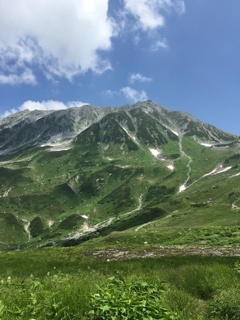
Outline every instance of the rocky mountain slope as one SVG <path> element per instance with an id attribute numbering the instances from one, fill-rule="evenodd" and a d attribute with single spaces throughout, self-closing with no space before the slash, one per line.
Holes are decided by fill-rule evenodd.
<path id="1" fill-rule="evenodd" d="M 120 108 L 87 106 L 58 111 L 24 111 L 0 120 L 0 218 L 1 222 L 0 245 L 2 249 L 33 244 L 37 246 L 48 245 L 69 245 L 79 243 L 90 238 L 132 228 L 141 228 L 142 225 L 155 221 L 159 223 L 158 228 L 176 226 L 180 223 L 187 227 L 192 224 L 204 225 L 209 223 L 218 225 L 239 224 L 240 190 L 240 138 L 220 130 L 196 119 L 187 113 L 171 111 L 148 100 L 131 106 L 127 105 Z"/>

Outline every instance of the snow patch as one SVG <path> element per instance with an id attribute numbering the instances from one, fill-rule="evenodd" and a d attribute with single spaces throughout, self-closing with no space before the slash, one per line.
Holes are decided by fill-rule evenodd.
<path id="1" fill-rule="evenodd" d="M 10 190 L 11 192 L 12 187 L 9 188 L 9 189 L 4 192 L 3 197 L 8 197 Z"/>
<path id="2" fill-rule="evenodd" d="M 178 192 L 180 193 L 186 190 L 187 188 L 185 184 L 184 184 L 179 187 L 179 191 Z"/>
<path id="3" fill-rule="evenodd" d="M 69 150 L 71 148 L 70 143 L 71 145 L 71 141 L 63 141 L 65 142 L 53 143 L 49 143 L 43 144 L 39 147 L 50 147 L 50 150 L 48 151 L 60 151 Z"/>
<path id="4" fill-rule="evenodd" d="M 233 167 L 229 166 L 231 167 L 227 167 L 215 173 L 215 175 L 221 173 L 225 172 L 231 169 Z"/>
<path id="5" fill-rule="evenodd" d="M 123 169 L 128 168 L 134 167 L 131 165 L 116 165 L 116 167 L 123 168 Z"/>
<path id="6" fill-rule="evenodd" d="M 154 157 L 158 158 L 158 160 L 162 161 L 167 168 L 172 171 L 175 169 L 175 168 L 172 161 L 164 158 L 165 157 L 159 157 L 159 156 L 161 153 L 162 152 L 156 149 L 150 148 L 149 149 L 149 150 L 152 154 Z"/>
<path id="7" fill-rule="evenodd" d="M 149 150 L 152 154 L 153 156 L 158 157 L 158 156 L 160 153 L 158 150 L 150 148 Z"/>
<path id="8" fill-rule="evenodd" d="M 170 131 L 177 136 L 179 136 L 178 132 L 177 132 L 173 130 Z"/>
<path id="9" fill-rule="evenodd" d="M 89 216 L 85 215 L 81 215 L 81 217 L 85 219 L 89 219 Z"/>
<path id="10" fill-rule="evenodd" d="M 234 178 L 235 177 L 240 176 L 240 172 L 231 176 L 230 177 L 230 178 Z"/>
<path id="11" fill-rule="evenodd" d="M 203 146 L 208 147 L 212 147 L 214 145 L 207 143 L 199 143 Z"/>
<path id="12" fill-rule="evenodd" d="M 132 140 L 138 144 L 139 144 L 135 136 L 130 133 L 125 127 L 121 126 L 122 128 L 128 135 Z"/>
<path id="13" fill-rule="evenodd" d="M 48 220 L 47 223 L 48 227 L 51 228 L 53 226 L 54 222 L 53 220 Z"/>
<path id="14" fill-rule="evenodd" d="M 202 176 L 204 177 L 208 176 L 213 175 L 218 171 L 218 167 L 216 168 L 210 172 Z"/>
<path id="15" fill-rule="evenodd" d="M 231 169 L 232 168 L 231 166 L 229 167 L 223 168 L 222 165 L 220 165 L 215 168 L 215 169 L 208 173 L 202 176 L 204 177 L 212 175 L 216 175 L 227 171 Z"/>

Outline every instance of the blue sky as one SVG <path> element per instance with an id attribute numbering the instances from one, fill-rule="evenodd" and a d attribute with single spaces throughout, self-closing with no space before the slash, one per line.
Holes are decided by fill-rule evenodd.
<path id="1" fill-rule="evenodd" d="M 149 99 L 171 110 L 186 111 L 202 121 L 212 124 L 225 131 L 240 135 L 240 0 L 51 0 L 0 0 L 0 115 L 3 116 L 26 109 L 58 109 L 81 105 L 87 103 L 99 106 L 119 106 Z"/>

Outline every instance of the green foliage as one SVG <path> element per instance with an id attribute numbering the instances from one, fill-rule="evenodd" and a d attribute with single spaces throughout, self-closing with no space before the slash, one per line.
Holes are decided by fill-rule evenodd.
<path id="1" fill-rule="evenodd" d="M 148 190 L 145 200 L 148 202 L 152 201 L 151 202 L 151 205 L 158 204 L 160 201 L 169 199 L 170 196 L 176 191 L 174 187 L 172 188 L 168 188 L 164 185 L 160 186 L 151 186 Z"/>
<path id="2" fill-rule="evenodd" d="M 83 219 L 80 215 L 76 214 L 72 214 L 64 219 L 60 222 L 58 227 L 61 229 L 63 229 L 68 230 L 66 229 L 72 230 L 78 226 L 83 220 Z"/>
<path id="3" fill-rule="evenodd" d="M 23 280 L 13 279 L 10 277 L 1 280 L 0 285 L 0 319 L 3 320 L 13 319 L 24 320 L 28 319 L 35 320 L 76 320 L 83 318 L 84 308 L 79 309 L 79 305 L 82 301 L 80 294 L 85 294 L 83 289 L 81 293 L 74 282 L 76 279 L 72 276 L 60 272 L 56 274 L 52 274 L 48 273 L 46 277 L 40 278 L 34 277 L 33 275 Z"/>
<path id="4" fill-rule="evenodd" d="M 13 280 L 9 277 L 5 280 L 1 280 L 0 289 L 1 296 L 3 296 L 5 292 L 8 296 L 8 301 L 1 301 L 2 319 L 66 319 L 66 315 L 68 310 L 68 306 L 64 306 L 62 301 L 56 300 L 57 294 L 56 290 L 51 291 L 46 288 L 41 280 L 32 276 L 24 282 Z M 60 274 L 52 277 L 50 281 L 56 284 L 59 279 Z M 14 292 L 18 294 L 18 296 L 14 298 Z M 11 305 L 7 302 L 11 300 Z"/>
<path id="5" fill-rule="evenodd" d="M 124 319 L 133 320 L 137 319 L 142 320 L 154 320 L 152 319 L 172 320 L 177 319 L 177 316 L 173 312 L 169 312 L 166 308 L 163 307 L 163 298 L 162 300 L 163 292 L 166 290 L 163 281 L 159 281 L 154 285 L 149 285 L 147 282 L 138 280 L 126 281 L 119 274 L 108 279 L 103 285 L 99 286 L 97 292 L 92 297 L 92 309 L 90 313 L 92 319 L 99 320 L 110 320 Z"/>
<path id="6" fill-rule="evenodd" d="M 6 249 L 8 248 L 8 244 L 11 245 L 19 244 L 27 240 L 26 234 L 22 224 L 21 223 L 16 217 L 13 213 L 1 212 L 0 213 L 0 224 L 1 228 L 0 237 L 0 249 Z"/>
<path id="7" fill-rule="evenodd" d="M 106 204 L 111 205 L 111 208 L 115 215 L 126 210 L 126 211 L 133 206 L 134 202 L 133 198 L 131 196 L 131 190 L 129 186 L 130 185 L 124 184 L 114 190 L 105 197 L 99 201 L 99 204 Z"/>
<path id="8" fill-rule="evenodd" d="M 240 261 L 236 262 L 235 261 L 234 268 L 238 273 L 240 273 Z"/>
<path id="9" fill-rule="evenodd" d="M 30 229 L 31 236 L 35 237 L 41 234 L 42 232 L 43 234 L 44 229 L 44 225 L 40 217 L 36 217 L 30 222 L 29 231 Z"/>
<path id="10" fill-rule="evenodd" d="M 213 300 L 209 305 L 208 307 L 208 311 L 210 319 L 222 319 L 239 320 L 240 314 L 240 289 L 238 288 L 227 288 L 223 291 L 219 291 L 215 296 Z"/>
<path id="11" fill-rule="evenodd" d="M 240 285 L 240 275 L 232 266 L 240 260 L 236 257 L 163 256 L 159 258 L 143 259 L 137 259 L 138 247 L 128 251 L 125 261 L 118 260 L 114 261 L 111 256 L 111 250 L 107 250 L 106 246 L 99 251 L 89 243 L 80 247 L 64 248 L 47 248 L 39 250 L 29 250 L 0 253 L 0 267 L 1 271 L 0 288 L 0 320 L 24 320 L 28 319 L 47 320 L 55 319 L 70 320 L 86 320 L 95 319 L 111 319 L 109 305 L 115 313 L 126 312 L 138 312 L 138 316 L 132 319 L 156 319 L 203 320 L 209 319 L 224 320 L 226 316 L 220 316 L 220 301 L 229 314 L 233 315 L 237 313 Z M 131 319 L 120 315 L 117 319 Z M 97 252 L 102 252 L 101 256 L 95 257 Z M 122 255 L 116 255 L 114 259 L 118 259 Z M 144 244 L 142 254 L 146 253 Z M 158 281 L 165 278 L 166 282 Z M 94 313 L 90 316 L 91 309 Z M 116 250 L 112 249 L 112 254 Z"/>
<path id="12" fill-rule="evenodd" d="M 10 187 L 19 183 L 31 183 L 32 181 L 31 179 L 26 177 L 27 170 L 25 169 L 14 169 L 2 167 L 0 167 L 0 186 Z"/>

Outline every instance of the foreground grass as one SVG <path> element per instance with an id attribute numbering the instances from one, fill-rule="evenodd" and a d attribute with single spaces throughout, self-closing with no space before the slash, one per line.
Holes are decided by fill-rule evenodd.
<path id="1" fill-rule="evenodd" d="M 0 289 L 0 319 L 67 319 L 71 320 L 78 319 L 114 319 L 107 315 L 98 318 L 100 308 L 108 308 L 109 303 L 113 303 L 113 296 L 118 292 L 123 292 L 117 301 L 122 301 L 121 310 L 125 310 L 124 298 L 132 290 L 136 290 L 136 296 L 142 297 L 144 291 L 147 298 L 151 297 L 150 292 L 154 291 L 155 306 L 160 305 L 162 310 L 166 311 L 165 318 L 152 317 L 155 319 L 178 319 L 187 320 L 196 319 L 200 320 L 211 319 L 240 319 L 240 267 L 239 258 L 235 257 L 167 256 L 158 258 L 142 259 L 135 259 L 116 261 L 109 259 L 100 259 L 93 256 L 93 251 L 85 246 L 72 248 L 47 248 L 39 250 L 9 252 L 0 254 L 0 268 L 1 272 Z M 124 280 L 111 287 L 110 283 L 117 274 Z M 140 300 L 134 303 L 136 308 L 145 308 Z M 90 297 L 101 297 L 101 290 L 104 290 L 103 299 L 97 300 Z M 142 319 L 138 316 L 124 319 Z M 162 280 L 165 282 L 163 291 Z M 140 282 L 140 286 L 133 285 Z M 127 307 L 132 308 L 133 303 Z M 148 304 L 154 303 L 149 300 Z M 92 314 L 88 313 L 93 310 Z"/>

